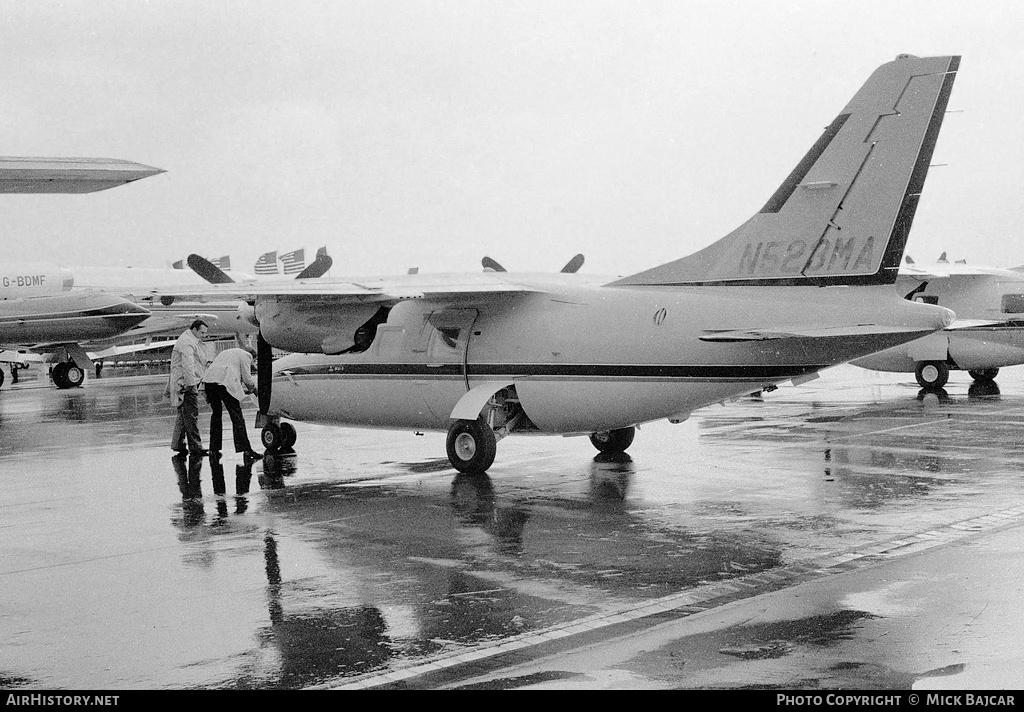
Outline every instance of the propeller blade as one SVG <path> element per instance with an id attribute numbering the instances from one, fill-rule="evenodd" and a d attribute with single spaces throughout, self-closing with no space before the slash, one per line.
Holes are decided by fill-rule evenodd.
<path id="1" fill-rule="evenodd" d="M 497 272 L 506 272 L 507 270 L 501 265 L 492 259 L 485 256 L 482 260 L 482 265 L 486 271 L 488 269 Z"/>
<path id="2" fill-rule="evenodd" d="M 296 279 L 318 278 L 327 272 L 332 267 L 333 259 L 325 253 L 318 253 L 314 262 L 309 265 L 297 275 Z"/>
<path id="3" fill-rule="evenodd" d="M 584 256 L 581 254 L 577 254 L 559 271 L 562 273 L 576 273 L 582 266 L 584 262 Z"/>
<path id="4" fill-rule="evenodd" d="M 271 401 L 272 389 L 272 346 L 263 338 L 261 331 L 257 336 L 257 396 L 259 413 L 265 416 L 268 412 Z"/>
<path id="5" fill-rule="evenodd" d="M 187 259 L 188 266 L 200 276 L 204 279 L 212 284 L 222 284 L 233 283 L 234 280 L 208 260 L 196 254 L 190 254 Z"/>

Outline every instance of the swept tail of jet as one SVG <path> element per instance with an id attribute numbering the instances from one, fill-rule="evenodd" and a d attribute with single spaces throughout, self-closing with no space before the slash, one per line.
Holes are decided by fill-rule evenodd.
<path id="1" fill-rule="evenodd" d="M 851 285 L 894 284 L 961 57 L 957 56 L 922 58 L 903 55 L 877 69 L 830 125 L 759 212 L 733 232 L 695 254 L 618 280 L 615 285 Z"/>

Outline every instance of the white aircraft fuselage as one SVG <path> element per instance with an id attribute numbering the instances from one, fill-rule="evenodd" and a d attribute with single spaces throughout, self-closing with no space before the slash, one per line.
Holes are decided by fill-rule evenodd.
<path id="1" fill-rule="evenodd" d="M 922 363 L 933 362 L 948 370 L 966 370 L 980 380 L 990 380 L 998 368 L 1024 364 L 1024 273 L 1019 271 L 952 263 L 938 263 L 931 265 L 912 265 L 902 271 L 895 284 L 896 293 L 911 295 L 912 299 L 946 307 L 955 311 L 958 320 L 949 328 L 915 341 L 854 361 L 855 365 L 872 370 L 909 373 L 919 370 Z"/>
<path id="2" fill-rule="evenodd" d="M 702 341 L 700 337 L 718 333 L 724 323 L 742 329 L 772 322 L 793 330 L 831 322 L 884 320 L 924 336 L 952 320 L 950 311 L 910 302 L 894 302 L 891 288 L 857 288 L 857 303 L 851 304 L 849 287 L 763 288 L 736 287 L 686 288 L 600 286 L 592 276 L 507 275 L 510 280 L 543 288 L 543 292 L 523 292 L 501 302 L 442 304 L 408 299 L 393 307 L 366 352 L 332 355 L 295 352 L 276 361 L 270 413 L 301 421 L 382 428 L 448 429 L 455 407 L 470 389 L 487 383 L 513 386 L 523 411 L 538 432 L 566 434 L 611 430 L 663 418 L 683 420 L 696 408 L 797 378 L 907 340 L 906 332 L 807 338 L 792 337 L 729 341 Z M 311 352 L 340 325 L 335 322 L 313 324 L 301 305 L 261 299 L 256 310 L 264 336 L 282 349 Z M 362 321 L 377 308 L 370 305 L 353 318 Z"/>

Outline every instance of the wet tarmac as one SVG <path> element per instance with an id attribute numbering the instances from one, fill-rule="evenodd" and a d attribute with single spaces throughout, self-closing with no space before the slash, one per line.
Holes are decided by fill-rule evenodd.
<path id="1" fill-rule="evenodd" d="M 513 688 L 521 687 L 634 688 L 1020 687 L 1019 616 L 1009 621 L 1024 582 L 1021 525 L 1024 521 L 1024 369 L 1009 369 L 984 393 L 958 372 L 941 395 L 920 393 L 911 376 L 839 367 L 815 382 L 704 409 L 684 423 L 644 425 L 626 457 L 601 458 L 585 438 L 514 437 L 501 441 L 496 462 L 487 475 L 457 475 L 444 457 L 444 435 L 331 428 L 298 424 L 297 452 L 246 465 L 241 456 L 227 451 L 221 461 L 172 459 L 168 443 L 173 418 L 160 375 L 120 375 L 113 369 L 80 389 L 60 391 L 32 379 L 0 391 L 0 689 Z"/>

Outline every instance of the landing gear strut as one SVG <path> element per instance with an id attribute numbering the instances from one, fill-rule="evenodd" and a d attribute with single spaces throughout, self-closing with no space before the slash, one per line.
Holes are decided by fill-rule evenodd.
<path id="1" fill-rule="evenodd" d="M 606 454 L 623 452 L 629 447 L 633 440 L 635 435 L 635 426 L 625 428 L 594 433 L 590 435 L 590 439 L 593 445 L 602 453 Z"/>

